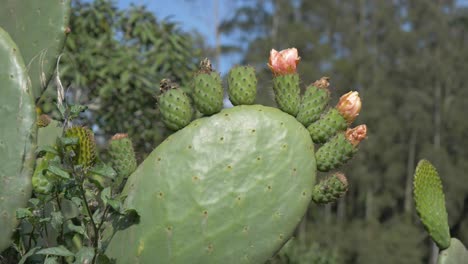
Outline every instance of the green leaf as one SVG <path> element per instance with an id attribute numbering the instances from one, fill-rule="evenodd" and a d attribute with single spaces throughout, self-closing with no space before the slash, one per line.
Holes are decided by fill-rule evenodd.
<path id="1" fill-rule="evenodd" d="M 123 230 L 131 226 L 140 222 L 140 217 L 136 210 L 132 209 L 128 209 L 124 211 L 122 215 L 118 216 L 116 220 L 113 224 L 115 230 Z"/>
<path id="2" fill-rule="evenodd" d="M 49 165 L 47 169 L 50 172 L 62 178 L 66 179 L 70 179 L 70 174 L 66 171 L 59 167 L 54 165 Z"/>
<path id="3" fill-rule="evenodd" d="M 80 113 L 85 111 L 89 108 L 87 106 L 83 105 L 75 104 L 77 105 L 71 105 L 70 108 L 70 118 L 72 119 L 78 117 Z"/>
<path id="4" fill-rule="evenodd" d="M 20 264 L 24 264 L 30 256 L 34 255 L 37 250 L 41 248 L 39 247 L 35 247 L 31 249 L 21 258 L 21 260 L 17 263 Z"/>
<path id="5" fill-rule="evenodd" d="M 42 249 L 37 252 L 37 254 L 42 255 L 49 255 L 58 256 L 69 257 L 73 257 L 74 255 L 72 252 L 63 246 L 57 246 L 59 247 L 54 247 Z"/>
<path id="6" fill-rule="evenodd" d="M 51 223 L 52 227 L 56 230 L 60 230 L 63 223 L 64 218 L 61 212 L 51 212 Z"/>
<path id="7" fill-rule="evenodd" d="M 19 219 L 24 219 L 30 217 L 34 216 L 33 215 L 33 214 L 30 210 L 29 208 L 18 208 L 16 211 L 16 218 Z"/>
<path id="8" fill-rule="evenodd" d="M 60 136 L 59 141 L 62 144 L 60 145 L 66 146 L 77 145 L 79 142 L 79 138 L 77 137 L 61 137 Z"/>
<path id="9" fill-rule="evenodd" d="M 91 263 L 93 258 L 94 258 L 94 248 L 90 247 L 83 247 L 76 253 L 75 258 L 75 260 L 74 264 Z"/>
<path id="10" fill-rule="evenodd" d="M 69 221 L 67 225 L 67 228 L 71 231 L 75 233 L 85 236 L 88 240 L 89 238 L 84 227 L 85 226 L 81 226 L 75 225 L 71 222 Z"/>
<path id="11" fill-rule="evenodd" d="M 58 151 L 52 146 L 48 145 L 43 145 L 45 146 L 38 146 L 36 150 L 36 154 L 38 155 L 42 154 L 49 153 L 56 155 L 58 155 Z"/>
<path id="12" fill-rule="evenodd" d="M 93 173 L 98 174 L 98 175 L 112 179 L 114 179 L 115 178 L 117 174 L 115 170 L 109 165 L 103 162 L 98 162 L 95 166 L 90 169 L 90 172 Z"/>
<path id="13" fill-rule="evenodd" d="M 58 259 L 55 257 L 47 257 L 44 262 L 44 264 L 59 264 Z"/>
<path id="14" fill-rule="evenodd" d="M 32 198 L 29 200 L 29 204 L 30 203 L 35 207 L 37 207 L 39 205 L 40 201 L 40 200 L 36 198 Z"/>

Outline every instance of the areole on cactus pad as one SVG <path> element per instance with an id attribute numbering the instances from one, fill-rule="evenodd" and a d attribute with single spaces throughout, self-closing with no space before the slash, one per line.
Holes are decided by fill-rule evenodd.
<path id="1" fill-rule="evenodd" d="M 140 224 L 117 233 L 111 242 L 107 253 L 122 263 L 194 263 L 248 263 L 261 263 L 275 253 L 288 239 L 306 211 L 311 198 L 312 187 L 315 182 L 316 169 L 313 144 L 308 131 L 294 117 L 274 108 L 254 105 L 236 107 L 224 110 L 214 116 L 197 120 L 168 138 L 142 163 L 129 179 L 124 190 L 127 197 L 126 206 L 137 210 L 141 216 Z"/>

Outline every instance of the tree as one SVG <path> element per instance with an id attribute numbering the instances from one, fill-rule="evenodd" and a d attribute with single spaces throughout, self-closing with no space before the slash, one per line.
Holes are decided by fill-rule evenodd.
<path id="1" fill-rule="evenodd" d="M 201 50 L 195 43 L 196 36 L 181 31 L 175 23 L 168 21 L 160 21 L 148 10 L 143 6 L 132 6 L 125 10 L 119 10 L 113 1 L 99 0 L 92 2 L 76 0 L 73 5 L 70 27 L 71 31 L 61 58 L 59 71 L 62 84 L 66 87 L 71 101 L 89 106 L 90 114 L 83 117 L 83 123 L 92 127 L 101 140 L 106 139 L 116 133 L 128 133 L 133 140 L 137 153 L 141 156 L 147 155 L 168 133 L 160 123 L 156 103 L 156 97 L 159 92 L 159 81 L 163 78 L 169 78 L 183 86 L 187 85 L 192 73 L 196 68 Z M 44 112 L 50 112 L 56 107 L 50 103 L 50 98 L 54 98 L 54 87 L 50 87 L 48 94 L 43 97 L 42 106 Z"/>

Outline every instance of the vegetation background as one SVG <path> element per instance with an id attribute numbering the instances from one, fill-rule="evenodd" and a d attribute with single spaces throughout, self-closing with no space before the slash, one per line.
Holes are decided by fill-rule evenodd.
<path id="1" fill-rule="evenodd" d="M 441 0 L 262 0 L 236 1 L 230 4 L 230 16 L 220 17 L 215 7 L 212 14 L 199 14 L 213 19 L 215 44 L 207 42 L 199 31 L 183 31 L 180 24 L 156 15 L 144 6 L 131 5 L 122 9 L 115 1 L 98 0 L 90 1 L 74 0 L 70 35 L 60 62 L 61 81 L 68 89 L 67 96 L 70 101 L 87 105 L 90 111 L 79 120 L 94 130 L 102 147 L 114 132 L 127 132 L 134 141 L 139 158 L 143 158 L 169 134 L 159 120 L 155 97 L 159 92 L 159 79 L 170 77 L 186 87 L 201 58 L 209 56 L 218 68 L 224 58 L 239 58 L 238 64 L 250 64 L 256 68 L 259 76 L 258 104 L 274 105 L 271 86 L 271 75 L 266 64 L 270 48 L 280 49 L 297 47 L 302 58 L 299 69 L 304 86 L 323 76 L 331 76 L 331 89 L 335 103 L 339 95 L 350 90 L 358 90 L 363 100 L 363 108 L 357 122 L 368 124 L 369 135 L 355 159 L 344 169 L 351 183 L 349 193 L 336 204 L 325 206 L 312 205 L 296 232 L 297 240 L 289 263 L 434 263 L 435 249 L 416 216 L 412 199 L 412 178 L 417 161 L 425 157 L 435 164 L 443 180 L 452 235 L 468 245 L 468 120 L 465 112 L 468 107 L 468 8 L 461 1 Z M 42 101 L 42 110 L 53 115 L 55 87 L 52 83 Z M 204 6 L 208 1 L 218 7 L 226 1 L 191 0 L 185 4 Z"/>

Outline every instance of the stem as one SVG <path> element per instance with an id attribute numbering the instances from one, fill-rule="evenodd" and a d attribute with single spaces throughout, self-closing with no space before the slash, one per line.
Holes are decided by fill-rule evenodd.
<path id="1" fill-rule="evenodd" d="M 96 258 L 98 250 L 99 232 L 99 230 L 93 218 L 92 213 L 88 205 L 88 202 L 86 198 L 85 191 L 83 187 L 83 182 L 81 181 L 79 185 L 78 184 L 81 196 L 82 197 L 84 206 L 90 218 L 94 234 L 92 245 L 94 249 L 94 255 L 93 259 L 91 263 L 96 263 Z"/>

